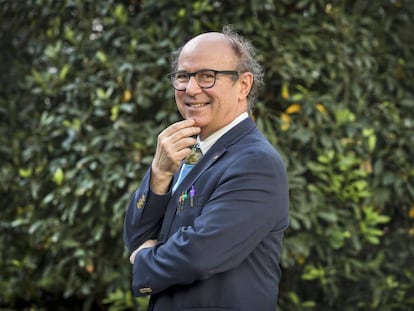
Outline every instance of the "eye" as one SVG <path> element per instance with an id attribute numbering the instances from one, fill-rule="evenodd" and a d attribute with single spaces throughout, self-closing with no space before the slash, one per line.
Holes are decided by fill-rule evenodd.
<path id="1" fill-rule="evenodd" d="M 187 73 L 183 72 L 179 72 L 175 74 L 175 78 L 176 80 L 181 82 L 186 81 L 190 78 L 189 77 Z"/>
<path id="2" fill-rule="evenodd" d="M 199 79 L 205 81 L 213 80 L 214 78 L 214 72 L 210 71 L 202 71 L 197 74 L 198 78 Z"/>

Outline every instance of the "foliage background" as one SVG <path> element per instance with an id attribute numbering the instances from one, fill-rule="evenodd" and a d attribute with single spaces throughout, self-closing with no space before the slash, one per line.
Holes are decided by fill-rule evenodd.
<path id="1" fill-rule="evenodd" d="M 266 70 L 266 88 L 262 90 L 254 116 L 259 127 L 283 154 L 289 171 L 291 192 L 291 225 L 286 235 L 282 265 L 284 273 L 279 302 L 279 310 L 407 310 L 414 307 L 414 270 L 411 263 L 414 252 L 414 100 L 412 82 L 414 78 L 414 2 L 407 0 L 362 1 L 283 0 L 229 1 L 128 0 L 120 1 L 37 0 L 13 1 L 0 0 L 0 84 L 0 200 L 2 209 L 0 219 L 0 308 L 42 310 L 120 310 L 143 309 L 147 300 L 132 298 L 129 290 L 130 269 L 122 239 L 122 223 L 127 202 L 151 160 L 158 132 L 178 118 L 171 88 L 165 78 L 169 68 L 168 55 L 190 37 L 203 31 L 220 30 L 223 24 L 231 23 L 258 48 L 260 60 Z"/>

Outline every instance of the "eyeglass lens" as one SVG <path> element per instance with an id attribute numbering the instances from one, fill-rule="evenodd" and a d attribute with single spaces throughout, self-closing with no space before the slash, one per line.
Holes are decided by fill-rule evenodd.
<path id="1" fill-rule="evenodd" d="M 196 81 L 200 87 L 205 88 L 209 88 L 213 86 L 215 82 L 216 75 L 214 71 L 210 70 L 203 70 L 192 74 L 185 72 L 178 72 L 172 75 L 171 78 L 173 84 L 176 89 L 180 90 L 184 90 L 187 86 L 192 75 L 193 76 L 194 76 Z"/>

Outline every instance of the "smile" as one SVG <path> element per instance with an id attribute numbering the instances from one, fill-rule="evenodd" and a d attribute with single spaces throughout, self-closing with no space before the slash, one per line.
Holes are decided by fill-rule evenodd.
<path id="1" fill-rule="evenodd" d="M 204 107 L 208 105 L 208 103 L 186 103 L 185 105 L 192 108 L 200 108 Z"/>

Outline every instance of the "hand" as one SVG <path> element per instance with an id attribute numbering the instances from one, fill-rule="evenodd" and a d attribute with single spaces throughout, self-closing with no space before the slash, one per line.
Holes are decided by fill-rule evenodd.
<path id="1" fill-rule="evenodd" d="M 178 171 L 180 164 L 180 162 L 190 154 L 191 148 L 197 141 L 192 136 L 196 135 L 200 132 L 200 128 L 194 126 L 195 122 L 192 118 L 174 123 L 159 134 L 156 151 L 151 168 L 151 188 L 154 193 L 159 194 L 165 194 L 168 190 L 172 177 Z"/>
<path id="2" fill-rule="evenodd" d="M 141 250 L 145 248 L 149 248 L 155 246 L 158 240 L 152 239 L 146 241 L 140 246 L 131 254 L 129 259 L 131 264 L 133 264 L 137 253 Z"/>

